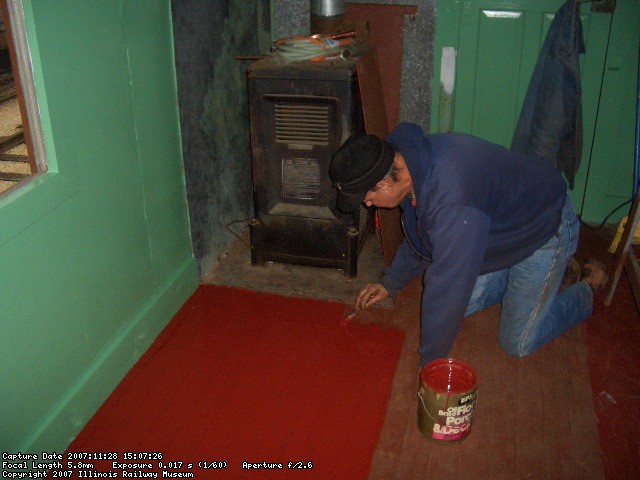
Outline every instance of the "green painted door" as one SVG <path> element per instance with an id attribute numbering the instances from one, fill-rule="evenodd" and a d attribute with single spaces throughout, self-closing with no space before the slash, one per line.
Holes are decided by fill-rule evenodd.
<path id="1" fill-rule="evenodd" d="M 521 108 L 540 49 L 555 13 L 564 0 L 462 0 L 439 3 L 435 45 L 433 102 L 431 130 L 466 132 L 502 145 L 509 147 Z M 612 15 L 608 13 L 591 13 L 590 3 L 580 5 L 586 51 L 581 57 L 581 70 L 583 90 L 584 143 L 582 161 L 571 196 L 577 211 L 581 209 L 594 136 L 605 61 L 607 54 Z M 447 85 L 453 77 L 453 93 Z"/>

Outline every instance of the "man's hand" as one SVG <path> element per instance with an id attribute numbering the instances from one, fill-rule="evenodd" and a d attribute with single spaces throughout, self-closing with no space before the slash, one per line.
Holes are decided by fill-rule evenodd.
<path id="1" fill-rule="evenodd" d="M 356 301 L 354 307 L 357 310 L 361 310 L 366 308 L 371 305 L 388 297 L 389 295 L 387 290 L 379 283 L 373 284 L 370 283 L 361 289 L 357 296 Z"/>

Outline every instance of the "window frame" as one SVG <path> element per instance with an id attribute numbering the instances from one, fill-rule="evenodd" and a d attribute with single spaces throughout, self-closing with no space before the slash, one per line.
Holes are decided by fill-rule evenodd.
<path id="1" fill-rule="evenodd" d="M 30 1 L 14 0 L 0 0 L 4 2 L 8 19 L 10 23 L 10 32 L 15 52 L 15 60 L 14 69 L 18 69 L 19 83 L 24 103 L 23 122 L 26 116 L 33 158 L 38 170 L 32 176 L 0 195 L 0 245 L 5 244 L 77 193 L 77 188 L 61 173 L 56 159 L 47 105 L 39 53 Z"/>

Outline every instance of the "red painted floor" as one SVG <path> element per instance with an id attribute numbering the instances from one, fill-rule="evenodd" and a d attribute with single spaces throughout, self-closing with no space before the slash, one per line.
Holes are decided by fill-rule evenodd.
<path id="1" fill-rule="evenodd" d="M 126 471 L 134 477 L 155 473 L 161 477 L 169 473 L 192 473 L 197 478 L 333 478 L 366 479 L 385 416 L 392 381 L 404 337 L 401 330 L 344 322 L 344 304 L 308 299 L 291 298 L 225 287 L 201 285 L 67 449 L 71 452 L 156 452 L 156 457 L 127 458 L 117 460 L 143 460 L 144 467 L 129 467 Z M 96 470 L 103 473 L 113 471 L 111 460 L 95 463 Z"/>
<path id="2" fill-rule="evenodd" d="M 586 321 L 587 360 L 597 418 L 604 471 L 606 479 L 623 479 L 640 478 L 640 318 L 624 271 L 615 291 L 611 306 L 605 307 L 603 303 L 604 291 L 597 296 L 592 317 Z M 596 258 L 610 266 L 614 256 L 606 251 L 613 233 L 609 230 L 593 231 L 583 227 L 578 255 L 584 258 Z"/>

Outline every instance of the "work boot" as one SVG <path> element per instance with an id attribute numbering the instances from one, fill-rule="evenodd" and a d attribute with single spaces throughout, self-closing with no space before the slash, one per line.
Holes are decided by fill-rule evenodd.
<path id="1" fill-rule="evenodd" d="M 572 257 L 568 264 L 561 284 L 559 290 L 561 292 L 573 284 L 580 280 L 582 270 L 578 262 Z"/>
<path id="2" fill-rule="evenodd" d="M 587 260 L 582 269 L 582 275 L 580 280 L 588 284 L 594 293 L 595 293 L 604 288 L 608 280 L 608 277 L 605 266 L 600 262 L 596 260 Z"/>

